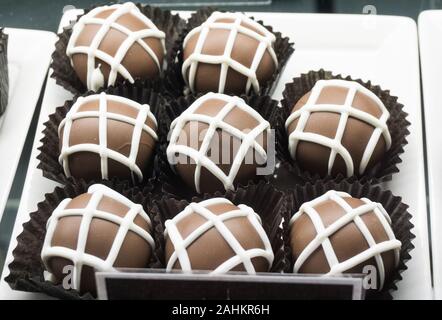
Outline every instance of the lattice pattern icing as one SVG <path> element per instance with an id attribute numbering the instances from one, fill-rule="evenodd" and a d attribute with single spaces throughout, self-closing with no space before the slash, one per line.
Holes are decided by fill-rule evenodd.
<path id="1" fill-rule="evenodd" d="M 182 69 L 182 75 L 191 91 L 195 93 L 195 78 L 199 63 L 216 64 L 221 65 L 218 92 L 224 93 L 227 77 L 228 69 L 231 68 L 248 78 L 245 89 L 246 95 L 252 87 L 256 94 L 261 89 L 257 75 L 257 70 L 266 51 L 270 54 L 276 69 L 278 65 L 278 60 L 274 50 L 273 45 L 276 39 L 275 35 L 260 24 L 241 13 L 221 12 L 213 12 L 209 18 L 200 26 L 191 30 L 185 38 L 183 44 L 184 49 L 188 42 L 195 34 L 199 33 L 199 35 L 194 52 L 183 62 Z M 256 40 L 259 44 L 254 54 L 251 66 L 247 67 L 232 58 L 231 55 L 238 32 Z M 201 53 L 208 35 L 209 31 L 215 29 L 229 30 L 229 34 L 225 49 L 222 55 L 210 55 Z M 234 19 L 233 23 L 223 22 L 218 22 L 219 19 Z M 259 31 L 259 33 L 242 25 L 243 22 Z"/>
<path id="2" fill-rule="evenodd" d="M 287 131 L 293 121 L 298 120 L 295 130 L 289 136 L 289 151 L 293 159 L 296 160 L 297 145 L 301 141 L 305 141 L 315 143 L 330 148 L 331 150 L 328 163 L 328 174 L 331 174 L 336 159 L 336 155 L 340 155 L 345 163 L 347 171 L 347 176 L 352 176 L 356 172 L 360 174 L 364 173 L 381 136 L 383 136 L 385 141 L 387 150 L 390 149 L 392 142 L 390 133 L 388 129 L 387 122 L 390 116 L 389 112 L 381 100 L 372 92 L 357 82 L 353 81 L 336 80 L 321 80 L 317 81 L 306 104 L 298 110 L 292 113 L 286 121 L 285 126 Z M 373 126 L 374 130 L 364 151 L 359 168 L 354 168 L 355 165 L 352 156 L 349 152 L 342 144 L 342 140 L 347 124 L 349 117 L 355 118 Z M 335 137 L 332 139 L 316 133 L 304 131 L 310 116 L 313 112 L 328 112 L 341 114 L 340 118 Z M 318 104 L 316 103 L 322 91 L 326 87 L 340 87 L 348 90 L 344 105 L 330 104 Z M 378 118 L 366 112 L 353 107 L 352 103 L 357 92 L 366 95 L 376 103 L 383 114 Z"/>
<path id="3" fill-rule="evenodd" d="M 91 196 L 86 208 L 65 209 L 72 199 L 68 198 L 62 201 L 53 212 L 47 223 L 47 230 L 41 254 L 42 260 L 48 273 L 47 280 L 55 281 L 54 275 L 50 273 L 49 266 L 50 259 L 54 257 L 60 257 L 69 260 L 73 263 L 72 284 L 73 289 L 80 290 L 81 281 L 81 277 L 83 266 L 88 266 L 93 268 L 97 271 L 115 271 L 114 264 L 119 254 L 128 232 L 132 232 L 145 240 L 151 247 L 153 251 L 155 247 L 154 240 L 149 233 L 134 222 L 135 218 L 140 217 L 151 226 L 151 220 L 140 204 L 136 204 L 117 192 L 101 184 L 96 184 L 88 187 L 88 192 Z M 119 228 L 107 257 L 105 260 L 85 252 L 86 246 L 91 224 L 94 218 L 108 221 L 119 226 Z M 81 221 L 76 249 L 75 250 L 64 247 L 51 245 L 57 226 L 59 220 L 65 217 L 73 217 L 76 216 L 81 217 Z M 112 213 L 102 211 L 97 209 L 103 197 L 108 197 L 123 204 L 129 208 L 125 216 L 121 217 Z"/>
<path id="4" fill-rule="evenodd" d="M 155 63 L 160 74 L 164 66 L 160 65 L 160 59 L 143 39 L 150 37 L 158 38 L 162 43 L 164 55 L 166 53 L 165 44 L 165 33 L 157 28 L 154 23 L 139 10 L 133 2 L 127 2 L 123 4 L 116 4 L 108 6 L 101 6 L 92 10 L 80 18 L 75 24 L 67 47 L 66 54 L 70 57 L 72 67 L 73 65 L 72 56 L 76 54 L 83 54 L 87 55 L 87 89 L 96 91 L 101 87 L 114 85 L 118 75 L 133 83 L 134 79 L 130 73 L 121 63 L 134 43 L 138 44 L 145 50 Z M 114 29 L 128 36 L 122 43 L 114 56 L 112 56 L 98 48 L 110 29 Z M 100 27 L 89 46 L 76 46 L 77 41 L 81 33 L 86 25 L 99 25 Z M 145 24 L 147 28 L 137 31 L 132 31 L 116 21 L 125 14 L 130 14 L 134 16 Z M 96 60 L 97 58 L 109 65 L 110 71 L 107 84 L 101 71 L 100 66 L 96 67 Z M 104 20 L 95 16 L 100 13 L 112 9 L 116 10 Z"/>
<path id="5" fill-rule="evenodd" d="M 61 151 L 59 157 L 59 161 L 62 166 L 67 177 L 71 176 L 69 165 L 69 155 L 80 152 L 90 152 L 95 153 L 100 156 L 100 162 L 102 179 L 108 179 L 108 158 L 120 163 L 129 168 L 132 174 L 132 180 L 134 180 L 134 173 L 140 182 L 143 180 L 143 174 L 136 162 L 142 132 L 148 133 L 154 140 L 158 140 L 158 136 L 154 130 L 145 123 L 148 118 L 157 126 L 157 122 L 155 117 L 147 104 L 141 105 L 134 101 L 123 97 L 112 95 L 108 95 L 103 92 L 101 93 L 78 98 L 60 124 L 58 130 L 59 137 L 63 134 Z M 114 120 L 133 125 L 132 137 L 130 153 L 128 157 L 107 147 L 107 124 L 108 120 Z M 74 121 L 85 118 L 92 118 L 98 118 L 99 144 L 84 143 L 70 146 L 69 141 L 71 133 L 71 129 Z M 129 106 L 139 111 L 136 119 L 120 114 L 109 112 L 107 110 L 107 101 L 115 101 Z M 86 103 L 96 101 L 99 103 L 99 111 L 79 111 L 79 108 Z"/>
<path id="6" fill-rule="evenodd" d="M 328 263 L 330 267 L 330 271 L 325 275 L 339 275 L 352 268 L 373 258 L 375 259 L 380 280 L 380 290 L 383 286 L 385 281 L 385 269 L 382 256 L 382 253 L 394 250 L 395 264 L 397 267 L 399 260 L 401 242 L 397 240 L 391 227 L 391 219 L 381 204 L 373 202 L 366 198 L 361 199 L 365 204 L 353 209 L 344 199 L 352 197 L 349 194 L 332 190 L 319 197 L 309 202 L 304 203 L 296 214 L 290 219 L 290 227 L 304 214 L 308 215 L 316 231 L 317 235 L 304 249 L 296 259 L 293 271 L 297 274 L 302 266 L 317 249 L 322 247 Z M 354 223 L 360 231 L 367 242 L 369 248 L 353 257 L 344 261 L 339 261 L 330 239 L 332 235 L 338 232 L 349 223 Z M 327 227 L 325 227 L 321 217 L 315 209 L 315 207 L 331 199 L 345 211 L 345 215 L 340 218 Z M 361 217 L 362 215 L 374 212 L 389 239 L 389 240 L 377 243 Z"/>
<path id="7" fill-rule="evenodd" d="M 256 274 L 252 259 L 256 257 L 262 257 L 266 259 L 271 267 L 274 257 L 271 245 L 266 233 L 262 227 L 260 217 L 255 213 L 253 209 L 243 204 L 236 206 L 240 209 L 230 211 L 217 215 L 211 212 L 208 207 L 221 204 L 233 204 L 225 198 L 214 198 L 197 203 L 191 203 L 185 209 L 172 219 L 165 222 L 165 237 L 169 237 L 173 244 L 175 250 L 167 263 L 166 271 L 171 271 L 178 260 L 183 272 L 192 272 L 192 265 L 187 250 L 189 246 L 205 233 L 212 228 L 216 229 L 234 251 L 235 255 L 223 263 L 210 273 L 217 274 L 224 274 L 242 264 L 248 274 Z M 223 222 L 232 219 L 239 218 L 245 216 L 254 228 L 264 244 L 264 249 L 260 248 L 244 249 L 232 233 Z M 189 235 L 184 240 L 178 229 L 177 225 L 180 221 L 193 214 L 197 214 L 206 219 L 206 222 L 197 228 Z"/>
<path id="8" fill-rule="evenodd" d="M 196 165 L 194 177 L 195 189 L 200 194 L 200 184 L 201 168 L 204 167 L 208 170 L 222 182 L 226 190 L 234 189 L 233 183 L 235 178 L 248 151 L 251 147 L 263 159 L 267 160 L 267 154 L 265 150 L 256 140 L 259 135 L 266 131 L 269 137 L 271 132 L 270 124 L 256 111 L 246 104 L 244 100 L 238 97 L 215 93 L 208 93 L 198 99 L 176 119 L 171 124 L 171 132 L 170 141 L 167 150 L 167 156 L 170 164 L 176 163 L 177 154 L 185 155 L 194 160 Z M 242 142 L 229 171 L 228 176 L 223 172 L 217 164 L 212 161 L 207 155 L 212 140 L 218 128 L 228 133 Z M 201 146 L 198 151 L 190 146 L 178 145 L 177 142 L 184 126 L 191 121 L 195 121 L 205 123 L 209 126 Z M 223 121 L 227 114 L 235 108 L 239 108 L 246 112 L 259 122 L 259 125 L 248 132 L 242 131 Z M 194 113 L 198 108 L 206 102 L 212 99 L 221 100 L 227 103 L 215 117 Z"/>

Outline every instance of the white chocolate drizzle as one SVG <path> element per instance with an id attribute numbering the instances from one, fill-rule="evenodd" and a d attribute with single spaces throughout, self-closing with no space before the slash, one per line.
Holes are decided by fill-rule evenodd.
<path id="1" fill-rule="evenodd" d="M 328 174 L 331 174 L 336 159 L 336 155 L 340 155 L 345 163 L 347 176 L 349 177 L 355 174 L 355 171 L 360 174 L 364 173 L 382 134 L 386 144 L 386 150 L 390 149 L 392 142 L 390 133 L 387 124 L 390 114 L 381 100 L 372 92 L 357 82 L 353 81 L 339 80 L 335 79 L 333 80 L 321 80 L 317 81 L 313 88 L 306 104 L 302 107 L 291 114 L 285 122 L 286 131 L 293 122 L 293 121 L 298 120 L 295 130 L 289 136 L 289 151 L 293 159 L 296 160 L 297 146 L 300 141 L 305 141 L 315 143 L 327 147 L 331 150 L 328 163 Z M 343 146 L 342 141 L 349 117 L 360 120 L 372 126 L 374 129 L 365 149 L 358 169 L 353 167 L 355 166 L 352 156 L 348 150 Z M 316 112 L 328 112 L 340 114 L 340 118 L 336 132 L 335 137 L 332 139 L 316 133 L 304 131 L 311 114 Z M 325 87 L 338 87 L 348 89 L 344 105 L 330 104 L 317 104 L 317 101 Z M 351 106 L 358 91 L 368 97 L 376 103 L 382 113 L 379 119 L 371 114 Z"/>
<path id="2" fill-rule="evenodd" d="M 57 281 L 49 268 L 51 258 L 65 258 L 73 263 L 72 284 L 73 289 L 80 290 L 81 282 L 81 277 L 83 266 L 93 267 L 95 271 L 115 271 L 114 264 L 119 254 L 125 239 L 128 233 L 132 232 L 146 241 L 154 251 L 155 245 L 154 241 L 150 233 L 133 222 L 137 217 L 141 217 L 151 227 L 151 220 L 140 204 L 136 204 L 117 192 L 101 184 L 96 184 L 89 187 L 88 192 L 91 196 L 87 206 L 83 208 L 79 208 L 65 209 L 72 199 L 68 198 L 63 200 L 56 208 L 47 222 L 46 234 L 41 254 L 42 260 L 48 273 L 48 281 Z M 91 231 L 90 229 L 93 219 L 99 219 L 107 221 L 118 226 L 118 231 L 115 236 L 112 246 L 105 260 L 90 254 L 86 252 L 87 239 Z M 52 242 L 59 220 L 67 217 L 77 217 L 81 218 L 77 243 L 75 249 L 59 246 L 52 246 Z M 108 197 L 128 207 L 129 209 L 125 216 L 121 217 L 115 214 L 97 209 L 103 197 Z"/>
<path id="3" fill-rule="evenodd" d="M 246 104 L 244 100 L 238 97 L 215 93 L 208 93 L 198 99 L 176 119 L 171 123 L 171 135 L 169 144 L 166 151 L 169 163 L 177 163 L 177 155 L 184 155 L 195 161 L 196 166 L 194 177 L 195 190 L 199 193 L 201 188 L 200 184 L 201 170 L 203 166 L 221 181 L 226 190 L 230 190 L 234 189 L 234 181 L 246 156 L 249 149 L 252 148 L 263 159 L 267 162 L 267 154 L 265 150 L 257 141 L 257 137 L 265 131 L 269 137 L 271 133 L 270 124 L 256 111 Z M 208 155 L 209 150 L 212 139 L 217 133 L 218 128 L 241 141 L 241 145 L 233 160 L 229 173 L 226 175 L 216 163 L 212 161 Z M 210 127 L 207 130 L 200 148 L 196 151 L 193 147 L 179 144 L 177 142 L 185 125 L 192 121 L 204 123 Z M 253 117 L 259 124 L 248 132 L 242 131 L 223 121 L 223 120 L 234 108 L 238 108 Z M 197 109 L 209 100 L 220 100 L 225 101 L 225 105 L 215 117 L 194 113 Z M 197 139 L 200 137 L 189 137 Z"/>
<path id="4" fill-rule="evenodd" d="M 98 90 L 100 88 L 104 87 L 105 81 L 104 76 L 101 71 L 101 64 L 99 64 L 97 68 L 96 67 L 92 73 L 91 80 L 92 80 L 91 83 L 93 87 L 91 89 L 94 91 Z"/>
<path id="5" fill-rule="evenodd" d="M 69 164 L 69 156 L 75 153 L 82 152 L 88 152 L 95 153 L 100 156 L 100 169 L 102 179 L 109 179 L 108 166 L 108 159 L 111 159 L 127 167 L 131 172 L 133 182 L 135 174 L 140 183 L 143 179 L 143 174 L 141 168 L 136 164 L 142 132 L 149 134 L 157 142 L 158 137 L 154 129 L 146 125 L 146 120 L 150 119 L 157 128 L 157 122 L 148 104 L 142 105 L 134 101 L 123 97 L 112 95 L 108 95 L 103 92 L 83 97 L 79 97 L 60 124 L 58 130 L 59 137 L 63 134 L 59 162 L 62 166 L 67 177 L 71 176 Z M 108 130 L 107 125 L 109 120 L 114 120 L 129 124 L 133 126 L 132 137 L 130 148 L 130 153 L 128 157 L 117 151 L 108 148 L 107 140 Z M 71 146 L 69 142 L 73 123 L 78 120 L 86 118 L 98 118 L 98 144 L 88 143 L 77 144 Z M 124 115 L 107 111 L 107 101 L 115 101 L 126 105 L 138 111 L 138 114 L 136 118 L 129 117 Z M 96 102 L 99 106 L 97 111 L 79 111 L 80 107 L 89 102 Z"/>
<path id="6" fill-rule="evenodd" d="M 96 58 L 100 59 L 109 65 L 110 69 L 107 86 L 114 85 L 117 78 L 118 74 L 132 83 L 134 83 L 134 79 L 127 69 L 121 63 L 134 43 L 138 43 L 149 55 L 155 63 L 160 74 L 163 68 L 160 64 L 159 59 L 154 52 L 143 39 L 148 38 L 158 38 L 162 44 L 164 55 L 166 51 L 165 46 L 165 33 L 157 28 L 153 22 L 143 14 L 139 10 L 133 2 L 127 2 L 123 4 L 116 4 L 108 6 L 101 6 L 92 10 L 80 18 L 75 24 L 67 48 L 66 53 L 70 58 L 72 67 L 73 63 L 72 56 L 76 54 L 87 54 L 87 88 L 90 90 L 96 90 L 104 86 L 104 78 L 97 76 L 98 70 L 102 76 L 100 66 L 96 67 Z M 114 57 L 105 52 L 99 49 L 101 43 L 111 28 L 122 33 L 127 36 L 118 49 Z M 76 46 L 77 41 L 84 28 L 87 25 L 98 25 L 100 27 L 89 46 Z M 116 21 L 125 14 L 131 14 L 146 25 L 146 28 L 138 31 L 132 31 L 123 25 L 120 24 Z M 96 15 L 102 12 L 115 9 L 106 19 L 97 18 Z M 103 84 L 100 83 L 103 79 Z"/>
<path id="7" fill-rule="evenodd" d="M 211 272 L 213 274 L 223 274 L 228 272 L 240 265 L 243 265 L 245 270 L 249 274 L 255 274 L 256 272 L 252 262 L 253 258 L 261 257 L 267 260 L 270 268 L 273 262 L 274 256 L 270 242 L 265 231 L 262 226 L 260 217 L 256 214 L 252 208 L 242 204 L 238 205 L 238 209 L 216 215 L 207 208 L 214 205 L 227 204 L 233 205 L 230 201 L 224 198 L 213 198 L 197 203 L 191 203 L 181 212 L 172 219 L 165 222 L 165 237 L 169 237 L 174 246 L 174 251 L 167 263 L 166 271 L 171 271 L 175 263 L 179 261 L 182 271 L 188 273 L 192 271 L 192 265 L 187 250 L 190 245 L 212 228 L 215 228 L 232 249 L 235 255 L 224 262 Z M 241 217 L 246 217 L 257 233 L 264 244 L 264 249 L 258 248 L 244 249 L 240 243 L 224 223 L 225 221 Z M 177 225 L 180 221 L 193 214 L 199 215 L 207 220 L 184 239 L 178 230 Z"/>
<path id="8" fill-rule="evenodd" d="M 183 62 L 182 69 L 182 75 L 191 91 L 195 93 L 195 77 L 199 63 L 214 64 L 222 65 L 221 66 L 218 88 L 218 93 L 224 93 L 227 77 L 228 69 L 231 68 L 248 78 L 245 89 L 246 95 L 252 87 L 255 93 L 259 93 L 260 87 L 256 72 L 266 51 L 270 54 L 276 70 L 278 63 L 277 57 L 273 48 L 273 44 L 276 39 L 275 35 L 260 24 L 241 13 L 219 12 L 213 12 L 209 18 L 200 26 L 191 30 L 185 38 L 183 44 L 184 49 L 188 42 L 195 34 L 199 33 L 198 39 L 193 53 Z M 250 69 L 232 58 L 231 56 L 236 39 L 238 34 L 243 34 L 256 40 L 259 44 L 255 52 L 250 54 L 254 54 Z M 202 51 L 209 32 L 214 29 L 228 30 L 230 32 L 222 55 L 213 55 L 203 54 Z M 235 22 L 218 22 L 219 19 L 233 19 Z M 251 25 L 259 33 L 241 24 Z"/>
<path id="9" fill-rule="evenodd" d="M 307 214 L 311 221 L 317 233 L 314 239 L 307 245 L 296 259 L 293 271 L 297 274 L 303 265 L 318 248 L 322 247 L 324 253 L 330 268 L 326 276 L 339 275 L 354 267 L 374 258 L 376 262 L 380 283 L 379 291 L 383 287 L 385 280 L 385 268 L 382 256 L 382 253 L 394 250 L 395 266 L 398 266 L 401 245 L 401 241 L 397 240 L 391 227 L 391 219 L 381 204 L 373 202 L 366 198 L 361 199 L 365 204 L 353 209 L 343 198 L 352 198 L 349 194 L 332 190 L 319 197 L 309 202 L 304 203 L 296 214 L 290 219 L 290 228 L 302 215 Z M 368 248 L 362 252 L 347 260 L 343 261 L 339 261 L 330 239 L 331 236 L 337 233 L 349 223 L 354 223 L 361 233 L 368 244 Z M 331 199 L 344 210 L 345 214 L 327 227 L 325 227 L 322 219 L 315 207 Z M 377 243 L 361 216 L 373 212 L 382 226 L 389 240 L 383 241 Z"/>

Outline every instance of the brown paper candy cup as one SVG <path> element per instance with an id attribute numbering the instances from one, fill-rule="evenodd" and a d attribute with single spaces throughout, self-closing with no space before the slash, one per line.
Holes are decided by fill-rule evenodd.
<path id="1" fill-rule="evenodd" d="M 282 217 L 287 215 L 287 208 L 283 193 L 277 190 L 270 184 L 262 181 L 255 184 L 251 182 L 246 186 L 238 187 L 236 191 L 218 192 L 211 194 L 206 194 L 201 197 L 193 197 L 191 202 L 200 202 L 211 198 L 220 197 L 226 198 L 236 205 L 244 204 L 252 208 L 261 217 L 262 225 L 268 236 L 274 253 L 274 262 L 269 272 L 283 272 L 289 270 L 290 262 L 287 258 L 283 241 L 282 230 L 281 226 Z M 180 200 L 172 197 L 164 196 L 161 200 L 155 201 L 152 210 L 152 215 L 159 218 L 160 222 L 157 226 L 156 234 L 160 237 L 158 242 L 161 244 L 157 247 L 157 256 L 161 256 L 162 268 L 166 267 L 165 254 L 164 224 L 166 220 L 171 219 L 186 208 L 189 202 L 185 200 Z"/>
<path id="2" fill-rule="evenodd" d="M 0 28 L 0 117 L 2 116 L 6 109 L 8 102 L 9 83 L 8 72 L 8 62 L 7 55 L 8 49 L 7 51 L 8 45 L 8 35 L 3 32 L 3 28 Z"/>
<path id="3" fill-rule="evenodd" d="M 82 95 L 78 95 L 71 100 L 66 101 L 64 105 L 57 108 L 55 112 L 49 116 L 49 120 L 44 123 L 45 127 L 43 131 L 42 146 L 38 148 L 40 152 L 37 158 L 39 161 L 38 168 L 43 171 L 43 175 L 47 178 L 63 184 L 67 184 L 68 180 L 61 165 L 58 160 L 59 154 L 59 144 L 58 127 L 79 96 L 88 96 L 97 93 L 90 91 Z M 148 104 L 157 120 L 159 119 L 160 109 L 164 106 L 165 101 L 161 94 L 157 93 L 150 82 L 136 80 L 134 84 L 124 83 L 104 89 L 99 90 L 98 93 L 103 92 L 113 95 L 121 96 L 137 102 L 141 104 Z M 159 146 L 159 142 L 157 142 L 154 152 L 154 156 L 149 165 L 144 172 L 145 177 L 142 183 L 151 177 L 155 175 L 155 157 L 158 152 Z M 162 127 L 159 123 L 158 128 Z M 160 130 L 158 129 L 158 135 Z"/>
<path id="4" fill-rule="evenodd" d="M 206 21 L 213 12 L 218 10 L 211 7 L 202 7 L 194 13 L 190 17 L 185 28 L 181 32 L 174 45 L 171 52 L 171 58 L 168 63 L 170 66 L 167 71 L 165 77 L 164 86 L 165 88 L 171 96 L 178 97 L 185 94 L 189 91 L 182 76 L 181 70 L 183 59 L 182 45 L 186 35 L 193 29 L 199 26 Z M 288 37 L 283 37 L 280 32 L 273 31 L 273 27 L 265 25 L 263 21 L 257 21 L 276 36 L 276 40 L 274 44 L 274 48 L 278 61 L 278 67 L 273 76 L 268 82 L 262 85 L 260 90 L 259 95 L 271 95 L 284 68 L 288 60 L 294 51 L 294 45 Z M 253 93 L 249 95 L 256 95 Z"/>
<path id="5" fill-rule="evenodd" d="M 411 222 L 411 215 L 408 211 L 408 205 L 404 204 L 401 198 L 393 195 L 391 191 L 384 190 L 379 186 L 375 186 L 369 183 L 361 183 L 353 178 L 351 179 L 340 179 L 324 181 L 319 180 L 314 183 L 307 183 L 303 186 L 298 186 L 286 194 L 286 198 L 289 215 L 284 217 L 284 221 L 289 221 L 293 214 L 297 212 L 303 203 L 310 201 L 322 195 L 328 191 L 333 190 L 345 192 L 356 198 L 366 198 L 372 201 L 382 204 L 392 221 L 391 226 L 396 237 L 402 244 L 398 266 L 393 274 L 385 283 L 381 291 L 369 290 L 366 295 L 366 299 L 392 299 L 391 293 L 397 289 L 396 285 L 402 278 L 402 274 L 407 268 L 406 264 L 411 258 L 410 252 L 414 247 L 412 241 L 415 237 L 411 230 L 414 226 Z M 290 231 L 287 222 L 284 226 L 284 235 L 285 251 L 288 255 L 287 260 L 291 262 L 290 273 L 293 269 L 294 260 L 291 253 L 290 244 Z"/>
<path id="6" fill-rule="evenodd" d="M 332 72 L 321 69 L 318 71 L 311 71 L 296 78 L 291 82 L 286 84 L 281 103 L 282 107 L 280 111 L 276 135 L 277 139 L 276 148 L 278 157 L 284 165 L 288 165 L 289 170 L 302 181 L 307 182 L 313 182 L 317 180 L 331 180 L 342 177 L 342 175 L 321 177 L 318 173 L 309 172 L 301 168 L 296 161 L 291 158 L 288 148 L 288 136 L 285 127 L 285 123 L 297 101 L 312 89 L 318 80 L 340 79 L 357 82 L 377 95 L 384 104 L 390 113 L 390 117 L 387 123 L 392 139 L 392 146 L 386 153 L 383 160 L 366 170 L 365 174 L 355 177 L 363 183 L 369 181 L 375 184 L 382 182 L 391 180 L 393 174 L 399 171 L 397 165 L 402 162 L 400 156 L 404 152 L 404 148 L 407 143 L 408 127 L 410 124 L 406 118 L 407 114 L 403 109 L 403 105 L 398 102 L 398 98 L 390 95 L 389 90 L 384 90 L 368 81 L 368 82 L 339 75 L 333 75 Z"/>
<path id="7" fill-rule="evenodd" d="M 72 31 L 72 28 L 76 21 L 83 15 L 79 15 L 75 20 L 71 22 L 69 26 L 64 28 L 62 32 L 58 36 L 59 38 L 55 45 L 55 50 L 52 56 L 52 60 L 51 67 L 53 71 L 51 77 L 55 79 L 58 84 L 74 94 L 82 94 L 88 90 L 80 80 L 71 65 L 70 58 L 66 55 L 66 51 Z M 161 9 L 157 7 L 137 3 L 136 5 L 144 15 L 150 19 L 161 31 L 165 32 L 166 36 L 165 40 L 166 46 L 166 52 L 165 61 L 169 61 L 172 53 L 172 48 L 181 31 L 185 26 L 185 21 L 180 18 L 178 14 L 173 14 L 168 10 Z M 162 88 L 162 78 L 150 82 L 159 88 Z M 101 5 L 96 5 L 84 11 L 86 15 L 91 10 Z M 163 76 L 166 71 L 164 69 Z"/>
<path id="8" fill-rule="evenodd" d="M 41 292 L 53 297 L 64 299 L 93 299 L 94 297 L 89 293 L 81 295 L 77 290 L 65 290 L 62 285 L 53 283 L 44 279 L 44 267 L 41 257 L 41 253 L 46 233 L 46 227 L 47 221 L 57 206 L 66 198 L 73 198 L 86 192 L 90 185 L 95 183 L 87 183 L 83 180 L 70 180 L 72 182 L 63 187 L 56 187 L 53 192 L 45 195 L 45 200 L 39 203 L 37 211 L 30 213 L 30 220 L 23 225 L 23 231 L 17 238 L 17 245 L 13 252 L 13 260 L 9 265 L 10 274 L 5 279 L 9 284 L 12 289 L 16 290 L 34 292 Z M 155 189 L 154 182 L 148 183 L 142 188 L 132 188 L 129 183 L 115 180 L 100 181 L 96 182 L 107 186 L 123 195 L 135 203 L 141 204 L 151 219 L 152 223 L 152 235 L 155 241 L 155 246 L 160 245 L 154 235 L 157 227 L 158 218 L 152 216 L 150 208 L 156 196 L 151 192 Z M 158 264 L 158 259 L 154 250 L 148 267 Z"/>
<path id="9" fill-rule="evenodd" d="M 168 161 L 166 152 L 169 141 L 168 140 L 171 123 L 179 116 L 198 98 L 203 94 L 198 95 L 192 95 L 182 96 L 176 99 L 168 98 L 166 103 L 161 110 L 160 117 L 161 126 L 160 131 L 160 147 L 157 159 L 157 168 L 158 176 L 163 188 L 163 192 L 167 194 L 174 195 L 180 198 L 190 200 L 194 196 L 199 195 L 191 187 L 187 186 L 181 178 L 174 171 Z M 272 129 L 277 126 L 278 102 L 272 99 L 268 96 L 248 96 L 242 95 L 241 97 L 246 103 L 260 114 L 263 118 L 269 122 Z M 270 176 L 257 176 L 249 180 L 256 182 L 268 179 Z M 269 138 L 274 140 L 274 137 Z"/>

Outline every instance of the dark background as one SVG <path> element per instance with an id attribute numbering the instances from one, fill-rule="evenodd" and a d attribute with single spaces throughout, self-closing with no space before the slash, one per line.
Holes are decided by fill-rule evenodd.
<path id="1" fill-rule="evenodd" d="M 252 1 L 240 0 L 214 0 L 210 1 L 200 0 L 184 0 L 180 1 L 162 0 L 145 1 L 141 0 L 132 0 L 136 2 L 149 3 L 167 7 L 168 9 L 187 10 L 193 10 L 198 7 L 191 3 L 205 3 L 222 2 L 228 4 L 223 6 L 215 5 L 221 8 L 237 11 L 259 11 L 315 13 L 319 12 L 328 13 L 344 13 L 359 14 L 364 13 L 371 8 L 375 8 L 377 14 L 386 15 L 398 15 L 411 17 L 416 20 L 421 11 L 432 9 L 442 9 L 442 0 L 272 0 L 256 0 Z M 0 0 L 0 26 L 43 30 L 56 31 L 65 6 L 70 5 L 79 8 L 85 8 L 95 4 L 101 4 L 106 2 L 98 0 Z M 28 135 L 2 221 L 0 221 L 0 275 L 2 270 L 21 195 L 32 145 L 40 107 L 40 101 L 36 107 L 34 117 Z"/>

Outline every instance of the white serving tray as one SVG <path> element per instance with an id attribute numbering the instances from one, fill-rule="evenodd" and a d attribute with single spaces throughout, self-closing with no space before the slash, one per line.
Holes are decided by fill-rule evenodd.
<path id="1" fill-rule="evenodd" d="M 22 150 L 34 112 L 49 65 L 56 37 L 52 32 L 10 28 L 6 28 L 5 33 L 9 34 L 8 48 L 9 90 L 9 102 L 6 111 L 0 119 L 0 222 L 2 217 L 18 164 Z"/>
<path id="2" fill-rule="evenodd" d="M 431 299 L 433 295 L 431 281 L 428 239 L 423 147 L 417 32 L 416 23 L 409 18 L 385 16 L 335 15 L 272 13 L 252 13 L 255 17 L 263 20 L 277 30 L 290 37 L 296 44 L 296 50 L 286 66 L 274 95 L 274 99 L 280 99 L 285 83 L 302 73 L 321 68 L 372 81 L 386 89 L 390 89 L 392 94 L 400 97 L 400 102 L 404 104 L 411 123 L 409 140 L 400 169 L 400 174 L 395 175 L 393 181 L 384 185 L 410 205 L 416 238 L 413 242 L 416 248 L 412 251 L 412 259 L 408 264 L 408 270 L 403 273 L 404 280 L 399 283 L 394 297 L 400 299 Z M 16 237 L 22 232 L 22 224 L 29 219 L 29 213 L 36 209 L 44 194 L 53 190 L 55 183 L 43 178 L 41 171 L 37 170 L 36 149 L 40 144 L 42 124 L 55 107 L 62 104 L 69 95 L 50 80 L 47 86 L 24 190 L 0 286 L 0 298 L 33 298 L 41 295 L 19 293 L 10 289 L 3 279 L 9 272 L 7 266 L 12 260 L 12 251 L 16 245 Z M 65 13 L 64 22 L 68 19 Z M 67 12 L 71 17 L 73 12 Z"/>
<path id="3" fill-rule="evenodd" d="M 442 99 L 441 80 L 440 76 L 442 73 L 442 42 L 439 40 L 442 35 L 442 10 L 423 11 L 419 17 L 418 23 L 419 29 L 423 91 L 426 132 L 428 177 L 429 197 L 431 228 L 431 236 L 433 267 L 433 276 L 435 296 L 436 299 L 442 299 L 442 234 L 440 228 L 442 224 L 442 135 L 441 126 L 439 122 L 442 116 Z"/>

